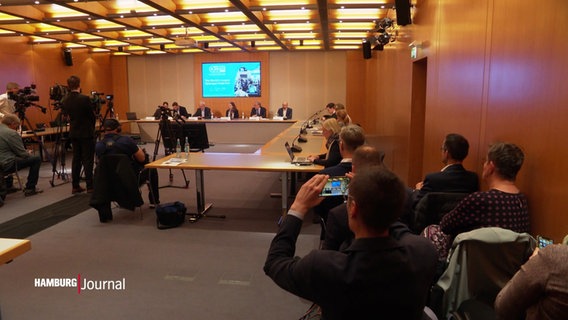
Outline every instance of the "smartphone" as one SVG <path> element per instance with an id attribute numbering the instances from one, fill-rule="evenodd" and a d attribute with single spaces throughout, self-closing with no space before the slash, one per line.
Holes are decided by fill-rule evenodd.
<path id="1" fill-rule="evenodd" d="M 542 249 L 548 245 L 553 244 L 553 240 L 552 240 L 548 238 L 543 237 L 539 235 L 537 236 L 538 246 L 538 247 Z"/>
<path id="2" fill-rule="evenodd" d="M 350 179 L 344 176 L 338 177 L 329 177 L 326 183 L 319 196 L 342 196 L 347 195 L 348 186 Z"/>

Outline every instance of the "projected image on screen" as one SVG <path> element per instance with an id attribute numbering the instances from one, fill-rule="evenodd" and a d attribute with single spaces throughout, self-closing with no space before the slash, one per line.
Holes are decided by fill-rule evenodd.
<path id="1" fill-rule="evenodd" d="M 261 62 L 216 62 L 214 63 L 202 63 L 202 95 L 204 98 L 241 97 L 261 97 Z"/>

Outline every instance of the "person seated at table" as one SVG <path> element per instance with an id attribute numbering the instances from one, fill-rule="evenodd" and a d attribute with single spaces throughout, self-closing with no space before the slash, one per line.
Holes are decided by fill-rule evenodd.
<path id="1" fill-rule="evenodd" d="M 212 117 L 211 109 L 208 107 L 206 105 L 204 101 L 200 101 L 198 107 L 193 115 L 193 117 L 197 117 L 201 119 L 211 119 Z"/>
<path id="2" fill-rule="evenodd" d="M 321 307 L 322 319 L 424 319 L 424 308 L 434 278 L 436 262 L 436 252 L 431 242 L 426 239 L 408 232 L 391 233 L 391 227 L 401 213 L 405 197 L 404 183 L 393 173 L 382 166 L 361 169 L 350 183 L 347 203 L 349 226 L 356 236 L 348 251 L 313 250 L 303 257 L 297 257 L 296 242 L 301 230 L 303 220 L 308 211 L 323 199 L 319 195 L 327 181 L 328 175 L 317 175 L 302 185 L 270 246 L 263 270 L 281 288 L 295 295 L 311 301 Z"/>
<path id="3" fill-rule="evenodd" d="M 258 101 L 253 103 L 253 108 L 251 109 L 250 116 L 253 117 L 257 117 L 266 118 L 266 108 L 262 106 L 260 102 L 259 103 Z"/>
<path id="4" fill-rule="evenodd" d="M 351 122 L 350 118 L 345 109 L 341 109 L 336 111 L 337 120 L 340 126 L 342 127 L 347 126 L 351 124 Z"/>
<path id="5" fill-rule="evenodd" d="M 292 115 L 293 111 L 292 108 L 290 108 L 287 101 L 283 101 L 282 104 L 281 109 L 280 107 L 277 111 L 277 115 L 278 117 L 282 117 L 286 120 L 288 120 L 292 119 Z"/>
<path id="6" fill-rule="evenodd" d="M 159 198 L 159 185 L 157 169 L 144 169 L 144 165 L 149 162 L 149 156 L 143 149 L 139 148 L 135 141 L 130 137 L 121 135 L 121 123 L 115 119 L 108 119 L 103 122 L 104 138 L 95 145 L 95 152 L 98 159 L 109 154 L 124 154 L 131 158 L 132 167 L 138 176 L 139 186 L 150 181 L 148 196 L 151 208 L 160 203 Z"/>
<path id="7" fill-rule="evenodd" d="M 162 105 L 157 107 L 156 111 L 154 112 L 153 116 L 155 120 L 160 120 L 162 117 L 162 115 L 170 115 L 170 111 L 168 102 L 164 101 Z"/>
<path id="8" fill-rule="evenodd" d="M 17 131 L 20 125 L 20 119 L 14 114 L 5 114 L 1 120 L 0 129 L 0 163 L 3 170 L 0 174 L 5 175 L 25 168 L 29 168 L 27 181 L 24 192 L 24 196 L 31 196 L 43 192 L 41 189 L 36 188 L 39 177 L 39 172 L 41 165 L 41 157 L 32 155 L 25 149 L 22 138 Z M 10 176 L 4 181 L 7 194 L 18 190 L 13 187 L 13 178 Z"/>
<path id="9" fill-rule="evenodd" d="M 180 118 L 185 121 L 190 116 L 186 108 L 182 106 L 178 106 L 180 105 L 176 102 L 173 102 L 172 105 L 172 111 L 171 109 L 172 116 L 175 120 L 176 119 Z"/>
<path id="10" fill-rule="evenodd" d="M 511 143 L 500 142 L 490 145 L 483 168 L 482 176 L 490 190 L 471 193 L 459 202 L 457 206 L 443 217 L 439 225 L 431 225 L 425 228 L 423 235 L 431 239 L 437 247 L 440 254 L 440 260 L 445 260 L 450 246 L 456 236 L 461 233 L 484 227 L 498 227 L 511 230 L 518 233 L 529 232 L 530 226 L 527 197 L 523 194 L 515 184 L 516 177 L 524 161 L 524 153 L 519 147 Z"/>
<path id="11" fill-rule="evenodd" d="M 342 159 L 341 154 L 339 148 L 339 133 L 341 128 L 335 118 L 331 118 L 323 122 L 322 127 L 322 135 L 327 139 L 326 144 L 327 152 L 322 154 L 316 155 L 310 155 L 306 158 L 315 164 L 321 165 L 327 168 L 333 166 L 337 165 Z"/>
<path id="12" fill-rule="evenodd" d="M 237 108 L 235 103 L 231 101 L 228 105 L 228 109 L 226 111 L 226 117 L 228 117 L 231 119 L 238 119 L 239 117 L 239 112 Z"/>
<path id="13" fill-rule="evenodd" d="M 336 111 L 336 107 L 335 103 L 331 102 L 326 105 L 325 110 L 328 112 L 321 118 L 324 120 L 328 119 L 333 118 L 337 119 Z"/>
<path id="14" fill-rule="evenodd" d="M 334 177 L 343 176 L 352 171 L 352 156 L 357 149 L 365 143 L 365 137 L 363 129 L 359 126 L 353 125 L 351 126 L 343 127 L 339 134 L 339 148 L 342 159 L 337 165 L 325 168 L 318 173 L 321 174 L 325 174 Z M 314 207 L 314 214 L 322 218 L 324 222 L 326 221 L 328 212 L 331 209 L 344 202 L 343 196 L 327 196 L 321 203 Z"/>
<path id="15" fill-rule="evenodd" d="M 528 261 L 524 264 L 501 290 L 497 296 L 494 304 L 497 319 L 506 320 L 516 320 L 520 319 L 533 320 L 542 320 L 565 319 L 568 315 L 568 262 L 568 246 L 560 244 L 553 244 L 541 249 L 536 248 Z"/>

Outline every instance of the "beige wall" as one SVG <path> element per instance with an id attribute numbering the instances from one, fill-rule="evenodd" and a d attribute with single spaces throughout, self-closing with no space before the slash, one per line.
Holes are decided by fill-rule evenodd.
<path id="1" fill-rule="evenodd" d="M 275 113 L 283 101 L 287 100 L 293 109 L 295 119 L 304 119 L 321 109 L 329 102 L 346 102 L 346 61 L 344 52 L 303 52 L 301 53 L 262 53 L 257 58 L 268 62 L 268 67 L 263 67 L 263 71 L 270 86 L 263 85 L 263 95 L 260 99 L 254 98 L 228 98 L 206 99 L 207 104 L 215 111 L 224 112 L 229 100 L 235 101 L 237 108 L 249 115 L 253 100 L 260 100 L 270 113 Z M 201 98 L 199 61 L 229 61 L 250 60 L 251 56 L 247 54 L 228 54 L 202 55 L 165 55 L 128 58 L 128 85 L 130 98 L 130 110 L 139 112 L 139 116 L 151 115 L 162 101 L 177 101 L 191 112 L 195 110 L 195 105 Z"/>

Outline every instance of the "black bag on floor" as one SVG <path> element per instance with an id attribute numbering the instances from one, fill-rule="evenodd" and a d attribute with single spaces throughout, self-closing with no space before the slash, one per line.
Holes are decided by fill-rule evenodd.
<path id="1" fill-rule="evenodd" d="M 177 227 L 181 225 L 185 222 L 185 217 L 187 210 L 183 202 L 176 201 L 174 202 L 157 205 L 156 209 L 157 223 L 157 229 L 166 229 L 173 228 Z"/>

